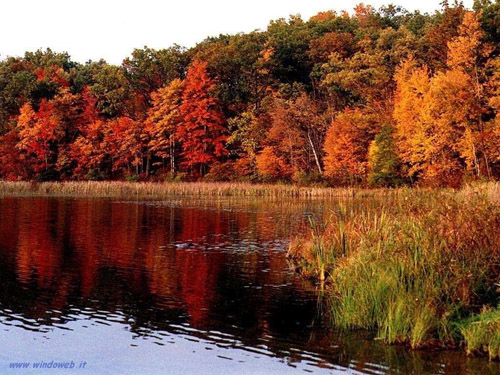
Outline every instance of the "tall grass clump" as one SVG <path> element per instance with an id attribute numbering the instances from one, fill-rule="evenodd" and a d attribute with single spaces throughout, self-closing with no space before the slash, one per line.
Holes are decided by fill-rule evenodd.
<path id="1" fill-rule="evenodd" d="M 391 199 L 385 199 L 375 207 L 352 202 L 352 208 L 338 208 L 320 235 L 325 259 L 329 259 L 324 271 L 330 286 L 332 319 L 336 327 L 376 329 L 379 338 L 389 343 L 404 343 L 416 348 L 428 345 L 455 346 L 464 340 L 468 343 L 474 329 L 472 323 L 461 328 L 458 323 L 498 303 L 499 295 L 497 285 L 500 279 L 500 207 L 491 197 L 489 188 L 488 194 L 441 191 L 423 193 L 409 191 Z M 497 334 L 483 335 L 480 343 L 467 347 L 472 351 L 482 350 L 495 351 L 499 327 L 491 324 L 490 313 L 481 313 L 478 319 L 484 323 L 481 329 Z M 290 253 L 294 258 L 317 251 L 318 236 L 313 233 L 308 240 L 296 240 L 291 244 Z M 316 264 L 309 262 L 309 267 L 315 268 Z M 310 260 L 306 256 L 302 262 Z"/>
<path id="2" fill-rule="evenodd" d="M 293 253 L 289 252 L 288 256 L 294 263 L 296 269 L 304 276 L 317 278 L 320 282 L 324 282 L 329 271 L 334 267 L 334 263 L 337 258 L 336 250 L 332 247 L 330 241 L 327 244 L 324 233 L 328 225 L 317 220 L 312 215 L 308 219 L 311 230 L 309 238 L 305 244 L 301 238 L 295 239 L 290 248 L 297 250 Z M 306 252 L 300 252 L 301 249 L 306 249 Z"/>
<path id="3" fill-rule="evenodd" d="M 491 360 L 492 359 L 500 359 L 500 305 L 497 309 L 486 308 L 479 314 L 474 316 L 459 324 L 460 330 L 465 340 L 468 354 L 476 352 L 487 352 Z"/>

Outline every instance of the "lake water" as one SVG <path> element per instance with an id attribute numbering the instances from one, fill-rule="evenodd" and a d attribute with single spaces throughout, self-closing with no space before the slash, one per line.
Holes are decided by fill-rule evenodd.
<path id="1" fill-rule="evenodd" d="M 362 331 L 347 333 L 330 329 L 325 303 L 316 287 L 290 270 L 284 252 L 290 238 L 307 230 L 305 223 L 308 215 L 335 209 L 334 201 L 301 201 L 191 200 L 173 199 L 167 202 L 129 202 L 99 199 L 0 198 L 0 374 L 78 374 L 87 375 L 158 374 L 173 375 L 196 374 L 418 374 L 487 375 L 500 374 L 499 363 L 490 363 L 484 358 L 468 358 L 461 352 L 409 351 L 399 346 L 387 346 L 374 341 L 371 333 Z M 43 362 L 48 367 L 58 363 L 74 363 L 72 368 L 32 368 Z M 30 368 L 11 368 L 28 364 Z"/>

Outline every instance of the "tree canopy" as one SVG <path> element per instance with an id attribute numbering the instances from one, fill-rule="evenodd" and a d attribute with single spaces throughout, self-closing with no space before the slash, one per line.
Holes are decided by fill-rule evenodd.
<path id="1" fill-rule="evenodd" d="M 177 45 L 158 50 L 147 47 L 136 49 L 118 67 L 101 60 L 82 64 L 72 61 L 69 55 L 48 49 L 25 53 L 24 57 L 10 57 L 0 61 L 0 179 L 16 180 L 148 179 L 161 181 L 168 178 L 265 181 L 386 186 L 413 184 L 436 186 L 457 186 L 465 181 L 500 178 L 500 1 L 477 0 L 471 10 L 458 3 L 443 2 L 440 10 L 432 14 L 408 11 L 392 4 L 378 9 L 360 3 L 352 12 L 323 11 L 305 21 L 298 15 L 271 21 L 266 29 L 244 34 L 211 36 L 189 49 Z"/>

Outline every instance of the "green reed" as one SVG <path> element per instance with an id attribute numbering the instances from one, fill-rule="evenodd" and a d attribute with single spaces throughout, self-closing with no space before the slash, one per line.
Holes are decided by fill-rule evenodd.
<path id="1" fill-rule="evenodd" d="M 468 354 L 480 351 L 487 352 L 491 360 L 492 359 L 500 359 L 500 305 L 497 309 L 489 308 L 484 308 L 482 312 L 458 324 L 461 333 L 465 340 Z"/>

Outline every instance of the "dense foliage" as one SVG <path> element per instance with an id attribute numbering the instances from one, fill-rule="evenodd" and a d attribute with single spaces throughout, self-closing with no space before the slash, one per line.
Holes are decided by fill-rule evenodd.
<path id="1" fill-rule="evenodd" d="M 80 64 L 71 60 L 68 54 L 45 51 L 27 52 L 24 57 L 10 57 L 0 62 L 0 178 L 14 180 L 190 179 L 265 181 L 289 181 L 304 184 L 319 183 L 394 186 L 407 183 L 440 186 L 457 186 L 465 180 L 500 178 L 500 43 L 500 2 L 478 0 L 471 11 L 458 2 L 452 5 L 444 2 L 441 10 L 431 14 L 412 13 L 392 4 L 377 10 L 360 3 L 352 14 L 329 11 L 320 13 L 305 22 L 298 16 L 272 21 L 265 31 L 209 38 L 190 49 L 174 46 L 164 50 L 137 49 L 118 67 L 102 61 Z"/>

